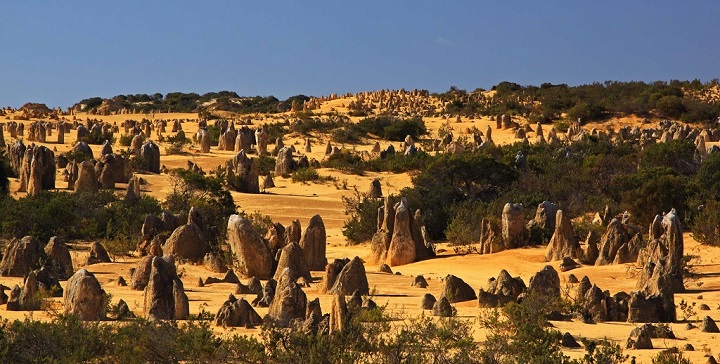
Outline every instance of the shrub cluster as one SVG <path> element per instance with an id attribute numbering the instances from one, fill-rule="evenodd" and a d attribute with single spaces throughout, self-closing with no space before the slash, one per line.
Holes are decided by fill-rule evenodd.
<path id="1" fill-rule="evenodd" d="M 501 113 L 531 115 L 531 121 L 548 123 L 561 118 L 566 115 L 573 119 L 580 118 L 584 120 L 600 120 L 616 115 L 637 115 L 642 117 L 653 115 L 664 118 L 678 119 L 688 122 L 707 122 L 715 120 L 720 114 L 720 104 L 705 96 L 718 86 L 718 79 L 704 84 L 698 80 L 686 81 L 673 80 L 669 82 L 660 81 L 649 83 L 635 81 L 629 82 L 605 81 L 607 82 L 575 86 L 545 83 L 539 86 L 523 86 L 510 82 L 502 82 L 492 88 L 496 92 L 494 97 L 488 97 L 482 92 L 469 92 L 454 88 L 444 93 L 434 95 L 446 102 L 445 112 L 450 114 L 473 115 L 495 115 Z"/>
<path id="2" fill-rule="evenodd" d="M 16 199 L 5 196 L 0 204 L 0 235 L 6 238 L 20 238 L 26 235 L 32 235 L 45 242 L 55 235 L 70 239 L 136 239 L 140 234 L 142 225 L 147 214 L 158 214 L 161 210 L 159 202 L 152 197 L 144 196 L 137 202 L 127 202 L 108 191 L 101 191 L 94 194 L 44 191 L 39 194 Z"/>
<path id="3" fill-rule="evenodd" d="M 560 149 L 545 145 L 527 145 L 520 143 L 453 154 L 426 155 L 419 153 L 413 158 L 398 154 L 390 158 L 365 161 L 358 157 L 343 153 L 332 156 L 322 165 L 360 174 L 367 170 L 396 172 L 414 170 L 413 186 L 404 189 L 399 193 L 408 198 L 409 206 L 421 210 L 431 239 L 449 239 L 458 243 L 475 242 L 479 237 L 479 221 L 485 218 L 498 220 L 506 202 L 521 203 L 525 206 L 526 221 L 534 216 L 536 206 L 546 200 L 556 203 L 570 216 L 592 215 L 608 206 L 613 214 L 628 210 L 635 225 L 648 226 L 656 214 L 666 213 L 674 208 L 687 227 L 693 227 L 696 237 L 706 244 L 720 244 L 720 234 L 715 227 L 720 219 L 720 184 L 716 175 L 720 169 L 720 155 L 711 155 L 701 163 L 695 161 L 693 144 L 685 140 L 674 140 L 668 143 L 659 143 L 642 148 L 629 143 L 616 144 L 607 138 L 594 137 Z M 344 227 L 351 232 L 363 216 L 377 214 L 375 206 L 359 204 L 356 199 L 344 201 L 350 216 Z M 552 232 L 536 231 L 533 237 L 535 243 L 544 243 Z M 525 165 L 516 165 L 514 159 L 518 151 L 523 151 L 527 157 Z M 357 234 L 351 234 L 350 241 L 357 242 Z"/>

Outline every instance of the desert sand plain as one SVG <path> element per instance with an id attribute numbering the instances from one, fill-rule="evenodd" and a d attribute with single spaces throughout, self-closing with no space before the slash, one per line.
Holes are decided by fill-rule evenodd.
<path id="1" fill-rule="evenodd" d="M 364 259 L 371 292 L 376 303 L 387 306 L 391 312 L 409 317 L 424 314 L 419 304 L 423 295 L 430 292 L 438 298 L 442 288 L 441 278 L 451 273 L 461 278 L 476 290 L 485 287 L 489 277 L 496 277 L 502 268 L 527 282 L 532 275 L 549 263 L 557 268 L 560 262 L 545 263 L 545 247 L 530 247 L 486 255 L 470 254 L 458 255 L 445 243 L 437 243 L 440 254 L 435 258 L 393 268 L 402 275 L 394 275 L 378 272 L 379 265 Z M 320 174 L 336 177 L 340 181 L 347 180 L 348 189 L 339 189 L 332 182 L 304 184 L 280 177 L 275 178 L 275 187 L 262 194 L 231 193 L 240 210 L 248 213 L 257 211 L 287 226 L 294 219 L 299 219 L 304 228 L 311 216 L 321 214 L 327 231 L 327 259 L 359 256 L 366 259 L 370 254 L 370 243 L 349 246 L 340 231 L 346 218 L 341 197 L 353 193 L 354 188 L 364 192 L 375 178 L 380 179 L 384 195 L 393 194 L 412 183 L 410 174 L 366 173 L 362 176 L 352 175 L 329 169 L 319 169 Z M 686 282 L 687 292 L 676 294 L 675 299 L 708 304 L 712 310 L 696 312 L 700 320 L 705 314 L 720 320 L 720 248 L 703 246 L 694 241 L 690 233 L 684 233 L 685 253 L 700 256 L 696 269 L 700 278 Z M 685 352 L 685 356 L 698 363 L 706 361 L 705 354 L 720 355 L 720 334 L 702 333 L 699 329 L 687 330 L 684 323 L 672 323 L 671 327 L 678 339 L 653 339 L 654 350 L 626 350 L 625 353 L 647 363 L 661 349 L 674 346 L 681 348 L 688 342 L 695 347 L 695 352 Z M 190 314 L 197 314 L 202 308 L 214 314 L 235 288 L 234 284 L 220 283 L 197 287 L 198 279 L 210 276 L 223 277 L 200 265 L 182 264 L 177 268 L 184 272 L 183 280 L 190 303 Z M 119 277 L 130 278 L 128 271 L 139 260 L 138 256 L 115 257 L 115 262 L 92 265 L 86 268 L 94 273 L 114 302 L 122 298 L 137 315 L 142 314 L 142 292 L 116 285 Z M 562 285 L 566 285 L 569 273 L 581 278 L 586 275 L 603 290 L 628 292 L 634 290 L 640 269 L 633 264 L 603 266 L 586 266 L 560 274 Z M 637 324 L 616 322 L 587 324 L 575 320 L 551 323 L 562 332 L 570 332 L 573 336 L 599 339 L 606 338 L 624 345 L 629 333 Z M 166 155 L 161 142 L 161 164 L 170 169 L 184 167 L 189 159 L 207 172 L 231 159 L 235 152 L 218 150 L 214 145 L 209 153 L 201 153 L 196 145 L 188 146 L 186 155 Z M 493 140 L 497 145 L 516 142 L 511 130 L 495 130 L 494 122 L 488 118 L 464 119 L 450 122 L 457 137 L 473 126 L 484 131 L 490 124 L 493 129 Z M 141 191 L 162 200 L 171 190 L 170 176 L 166 174 L 139 175 L 148 181 Z M 468 301 L 455 304 L 459 317 L 475 322 L 475 340 L 482 341 L 485 334 L 475 320 L 483 309 L 477 307 L 477 301 Z M 79 113 L 74 116 L 83 121 L 87 117 L 120 123 L 126 119 L 142 120 L 144 114 L 129 114 L 102 116 Z M 69 242 L 76 270 L 88 253 L 89 242 Z M 0 306 L 0 318 L 19 319 L 29 315 L 36 319 L 47 319 L 50 315 L 45 311 L 27 312 L 11 312 Z M 313 150 L 307 157 L 322 160 L 329 135 L 313 135 Z M 330 312 L 331 296 L 319 293 L 315 283 L 305 290 L 310 300 L 319 297 L 324 312 Z M 63 145 L 55 144 L 56 136 L 48 137 L 47 147 L 62 152 L 69 150 L 75 140 L 75 133 L 69 133 Z M 600 125 L 588 125 L 584 128 L 626 125 L 647 125 L 637 118 L 614 119 Z M 293 116 L 286 114 L 252 116 L 254 124 L 278 121 Z M 436 135 L 438 130 L 447 120 L 437 117 L 423 118 L 431 134 Z M 305 135 L 289 134 L 284 136 L 285 145 L 294 144 L 299 151 L 304 144 Z M 338 99 L 323 104 L 319 111 L 341 110 L 348 100 Z M 197 114 L 154 114 L 154 119 L 197 119 Z M 226 328 L 216 327 L 217 332 L 257 334 L 260 329 Z M 430 286 L 425 289 L 410 286 L 414 276 L 420 274 L 427 278 Z M 371 151 L 375 139 L 362 144 L 338 146 Z M 196 122 L 185 122 L 182 128 L 189 137 L 199 128 Z M 0 283 L 10 287 L 22 282 L 22 278 L 0 277 Z M 11 179 L 11 194 L 18 199 L 24 194 L 18 192 L 18 180 Z M 583 356 L 584 349 L 565 349 L 566 354 L 575 357 Z M 56 185 L 59 190 L 67 186 L 58 172 Z M 312 275 L 316 284 L 325 272 L 313 271 Z M 124 193 L 126 185 L 118 184 L 115 192 Z M 54 298 L 54 307 L 61 308 L 61 298 Z M 255 308 L 262 317 L 268 308 Z M 92 145 L 94 153 L 99 153 L 100 145 Z M 380 141 L 384 149 L 390 142 Z M 12 142 L 6 132 L 6 143 Z"/>

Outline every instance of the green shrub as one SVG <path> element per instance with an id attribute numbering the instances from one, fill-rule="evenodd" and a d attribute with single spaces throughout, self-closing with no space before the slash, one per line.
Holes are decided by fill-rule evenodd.
<path id="1" fill-rule="evenodd" d="M 433 157 L 423 151 L 419 151 L 414 155 L 407 156 L 402 153 L 397 153 L 393 155 L 389 155 L 384 158 L 376 158 L 366 161 L 359 156 L 348 151 L 341 151 L 343 152 L 333 154 L 323 161 L 321 165 L 326 168 L 333 168 L 349 174 L 364 175 L 365 171 L 378 172 L 385 172 L 400 173 L 421 170 L 432 161 Z"/>
<path id="2" fill-rule="evenodd" d="M 690 364 L 692 363 L 689 359 L 684 357 L 682 353 L 676 348 L 670 348 L 662 351 L 652 358 L 652 364 Z"/>
<path id="3" fill-rule="evenodd" d="M 674 208 L 682 220 L 687 209 L 687 200 L 692 193 L 686 177 L 676 175 L 672 169 L 661 167 L 641 169 L 638 173 L 626 177 L 624 189 L 622 193 L 621 207 L 629 211 L 634 218 L 642 225 L 649 225 L 657 214 L 666 213 Z"/>
<path id="4" fill-rule="evenodd" d="M 329 176 L 321 176 L 315 168 L 309 167 L 311 168 L 301 168 L 292 172 L 291 177 L 292 181 L 295 182 L 307 183 L 310 182 L 321 183 L 326 181 L 330 181 L 335 180 Z"/>
<path id="5" fill-rule="evenodd" d="M 333 168 L 349 174 L 363 175 L 366 168 L 366 164 L 361 157 L 346 150 L 344 150 L 339 153 L 334 153 L 322 162 L 322 166 L 326 168 Z"/>
<path id="6" fill-rule="evenodd" d="M 65 157 L 66 157 L 68 161 L 72 161 L 78 163 L 92 159 L 90 154 L 79 151 L 73 150 L 69 150 L 69 151 L 65 153 Z"/>
<path id="7" fill-rule="evenodd" d="M 693 178 L 693 182 L 698 188 L 698 192 L 701 198 L 706 199 L 711 199 L 720 201 L 720 153 L 715 153 L 710 155 L 702 162 Z"/>
<path id="8" fill-rule="evenodd" d="M 207 129 L 210 134 L 211 140 L 211 145 L 217 145 L 219 142 L 219 138 L 221 133 L 221 129 L 217 126 L 213 125 L 207 125 L 206 129 Z"/>
<path id="9" fill-rule="evenodd" d="M 229 191 L 223 187 L 222 180 L 213 176 L 206 176 L 183 169 L 175 169 L 171 175 L 172 192 L 166 198 L 163 207 L 174 213 L 187 212 L 192 207 L 196 208 L 202 216 L 205 236 L 214 251 L 219 249 L 219 245 L 225 241 L 227 222 L 230 215 L 237 213 L 237 207 Z"/>
<path id="10" fill-rule="evenodd" d="M 349 216 L 343 225 L 342 232 L 349 243 L 356 244 L 371 240 L 374 234 L 377 229 L 378 209 L 383 203 L 381 199 L 372 199 L 364 195 L 355 190 L 355 194 L 351 196 L 341 196 L 345 210 L 345 215 Z"/>
<path id="11" fill-rule="evenodd" d="M 448 241 L 454 245 L 466 245 L 476 243 L 480 240 L 481 226 L 480 222 L 487 216 L 487 204 L 480 201 L 466 201 L 452 207 L 452 214 L 445 234 Z"/>
<path id="12" fill-rule="evenodd" d="M 78 139 L 78 141 L 83 141 L 90 145 L 101 145 L 105 143 L 105 141 L 109 141 L 111 145 L 115 144 L 116 138 L 110 135 L 93 135 L 92 133 L 84 137 Z"/>
<path id="13" fill-rule="evenodd" d="M 14 172 L 7 158 L 5 150 L 0 150 L 0 198 L 9 194 L 9 181 L 8 177 L 14 176 Z"/>
<path id="14" fill-rule="evenodd" d="M 338 143 L 358 143 L 361 139 L 361 135 L 356 128 L 348 127 L 341 127 L 333 130 L 331 135 L 332 140 Z"/>
<path id="15" fill-rule="evenodd" d="M 121 135 L 119 139 L 119 145 L 127 147 L 131 146 L 132 139 L 134 138 L 134 135 L 130 134 L 125 134 L 127 135 Z"/>
<path id="16" fill-rule="evenodd" d="M 259 175 L 267 175 L 274 171 L 276 160 L 274 157 L 265 155 L 266 156 L 259 156 L 253 161 L 258 164 L 258 169 Z"/>
<path id="17" fill-rule="evenodd" d="M 384 116 L 367 118 L 360 121 L 353 127 L 365 134 L 369 133 L 394 141 L 403 141 L 408 134 L 415 139 L 428 133 L 424 122 L 422 118 L 400 119 L 394 117 Z"/>
<path id="18" fill-rule="evenodd" d="M 692 228 L 693 238 L 700 243 L 715 246 L 720 246 L 720 202 L 713 200 L 709 200 L 704 206 L 695 219 Z"/>
<path id="19" fill-rule="evenodd" d="M 80 194 L 61 192 L 44 191 L 37 195 L 24 197 L 17 200 L 7 197 L 0 206 L 0 231 L 5 238 L 20 238 L 26 235 L 32 235 L 45 242 L 55 235 L 69 239 L 88 239 L 133 240 L 139 236 L 146 214 L 158 214 L 160 210 L 159 201 L 149 196 L 143 196 L 140 201 L 130 203 L 119 198 L 111 192 L 85 193 Z"/>
<path id="20" fill-rule="evenodd" d="M 676 139 L 666 143 L 656 143 L 644 148 L 640 156 L 641 160 L 640 165 L 643 168 L 665 167 L 670 168 L 677 173 L 683 175 L 690 175 L 697 172 L 698 166 L 694 161 L 695 147 L 692 141 L 681 139 Z"/>

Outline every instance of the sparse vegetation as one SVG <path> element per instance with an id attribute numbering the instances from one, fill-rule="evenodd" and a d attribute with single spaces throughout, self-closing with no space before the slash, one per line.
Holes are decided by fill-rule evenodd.
<path id="1" fill-rule="evenodd" d="M 720 116 L 720 103 L 700 97 L 704 90 L 717 84 L 715 80 L 704 84 L 698 80 L 688 81 L 671 80 L 670 82 L 660 81 L 649 83 L 636 81 L 626 82 L 609 81 L 576 86 L 544 83 L 539 86 L 524 86 L 511 82 L 502 82 L 491 88 L 496 92 L 494 97 L 489 97 L 481 90 L 470 92 L 454 88 L 435 96 L 447 102 L 444 112 L 454 115 L 493 115 L 504 113 L 515 115 L 528 115 L 532 122 L 550 123 L 556 120 L 562 119 L 564 115 L 572 119 L 582 118 L 583 121 L 606 119 L 613 116 L 635 115 L 640 117 L 653 116 L 676 119 L 688 122 L 710 122 Z"/>
<path id="2" fill-rule="evenodd" d="M 382 200 L 378 199 L 372 199 L 361 193 L 356 190 L 353 196 L 343 196 L 342 200 L 345 207 L 345 214 L 349 216 L 342 229 L 343 234 L 349 242 L 355 244 L 369 241 L 377 228 L 377 214 L 378 209 L 382 204 Z"/>
<path id="3" fill-rule="evenodd" d="M 328 181 L 333 181 L 335 178 L 328 176 L 321 176 L 315 168 L 309 167 L 311 168 L 301 168 L 292 172 L 291 177 L 292 181 L 294 182 L 309 183 L 307 182 L 322 183 Z"/>

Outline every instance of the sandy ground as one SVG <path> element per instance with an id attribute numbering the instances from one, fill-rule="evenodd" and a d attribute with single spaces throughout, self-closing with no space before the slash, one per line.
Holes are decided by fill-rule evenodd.
<path id="1" fill-rule="evenodd" d="M 513 276 L 521 276 L 527 284 L 531 275 L 547 264 L 557 266 L 560 262 L 544 263 L 545 247 L 526 248 L 487 255 L 457 255 L 442 243 L 438 248 L 446 250 L 436 258 L 394 268 L 400 275 L 378 273 L 378 265 L 366 261 L 366 269 L 374 300 L 380 305 L 387 304 L 391 313 L 408 317 L 421 315 L 420 302 L 424 293 L 431 293 L 439 298 L 442 286 L 439 278 L 452 274 L 462 278 L 476 290 L 486 286 L 487 280 L 505 269 Z M 335 177 L 338 183 L 301 184 L 279 177 L 275 179 L 276 187 L 263 194 L 232 193 L 240 210 L 265 214 L 287 226 L 293 219 L 299 219 L 304 228 L 311 216 L 320 213 L 326 226 L 328 246 L 327 259 L 359 256 L 366 259 L 370 251 L 369 244 L 347 246 L 341 231 L 345 216 L 341 197 L 352 194 L 355 187 L 363 193 L 374 178 L 380 178 L 384 194 L 394 193 L 411 184 L 411 176 L 407 174 L 369 173 L 363 176 L 350 175 L 322 168 L 320 174 Z M 686 283 L 689 292 L 676 295 L 676 303 L 681 300 L 709 304 L 711 311 L 697 311 L 696 320 L 708 315 L 720 320 L 720 248 L 701 247 L 686 233 L 685 238 L 685 251 L 700 257 L 697 263 L 698 279 Z M 234 285 L 222 283 L 198 287 L 198 279 L 210 276 L 223 277 L 209 271 L 202 266 L 182 264 L 178 267 L 190 301 L 191 315 L 204 310 L 214 314 L 225 300 L 235 289 Z M 625 351 L 629 355 L 638 357 L 639 362 L 646 362 L 662 348 L 692 344 L 697 351 L 684 353 L 694 362 L 704 362 L 705 352 L 720 356 L 720 335 L 685 329 L 685 323 L 671 324 L 678 340 L 653 339 L 655 350 Z M 116 282 L 121 275 L 129 282 L 128 270 L 140 259 L 135 257 L 120 257 L 113 263 L 92 265 L 86 268 L 97 276 L 106 292 L 112 295 L 113 304 L 122 298 L 137 315 L 142 313 L 142 292 L 118 286 Z M 634 289 L 638 270 L 632 264 L 600 267 L 583 267 L 560 275 L 564 283 L 571 272 L 581 279 L 585 274 L 602 289 L 614 293 L 621 290 L 628 292 Z M 623 344 L 635 324 L 614 322 L 591 325 L 573 321 L 552 323 L 559 331 L 572 333 L 576 337 L 607 338 Z M 166 155 L 161 144 L 161 163 L 169 168 L 184 167 L 188 158 L 207 171 L 227 162 L 236 153 L 217 150 L 216 145 L 205 155 L 194 146 L 189 147 L 187 155 Z M 482 118 L 449 122 L 456 136 L 464 134 L 471 126 L 483 131 L 492 124 L 494 143 L 505 144 L 517 141 L 510 130 L 495 130 L 494 121 Z M 143 191 L 161 199 L 171 191 L 170 176 L 161 175 L 140 175 L 149 182 Z M 476 340 L 482 340 L 485 334 L 475 319 L 483 312 L 473 300 L 456 304 L 459 316 L 474 323 Z M 50 317 L 48 311 L 12 312 L 0 307 L 0 317 L 10 319 L 22 318 L 28 315 L 42 319 Z M 308 153 L 310 158 L 323 159 L 328 136 L 313 135 L 313 153 Z M 318 293 L 317 286 L 305 289 L 309 300 L 319 296 L 324 313 L 330 311 L 331 296 Z M 75 266 L 86 257 L 89 242 L 72 243 Z M 146 115 L 116 115 L 112 116 L 90 116 L 119 124 L 124 119 L 141 119 Z M 285 145 L 294 144 L 299 151 L 303 150 L 305 135 L 285 135 Z M 47 146 L 61 152 L 69 150 L 76 134 L 66 134 L 66 143 L 62 145 L 50 142 Z M 424 118 L 432 134 L 449 121 L 442 118 Z M 421 273 L 428 279 L 429 287 L 425 289 L 411 287 L 412 277 Z M 196 118 L 196 114 L 155 114 L 155 119 Z M 332 100 L 319 111 L 338 110 L 346 100 Z M 0 283 L 10 287 L 21 282 L 21 278 L 0 277 Z M 190 122 L 182 124 L 187 136 L 193 135 L 197 129 L 197 123 Z M 639 120 L 610 120 L 614 126 L 639 124 Z M 375 140 L 347 148 L 370 151 Z M 21 198 L 23 194 L 17 193 L 18 181 L 10 180 L 14 197 Z M 257 334 L 258 330 L 235 328 L 229 332 Z M 571 356 L 582 357 L 583 349 L 565 351 Z M 52 308 L 61 309 L 61 298 L 52 299 Z M 64 189 L 66 184 L 58 173 L 57 188 Z M 324 272 L 313 272 L 314 281 L 318 283 Z M 256 308 L 261 317 L 268 311 L 264 308 Z M 117 185 L 118 193 L 125 189 L 125 185 Z M 47 140 L 58 140 L 56 132 Z M 95 153 L 99 153 L 100 146 L 92 146 Z M 340 187 L 347 180 L 347 190 Z M 12 142 L 5 132 L 6 143 Z M 527 139 L 535 140 L 531 132 Z M 389 143 L 381 142 L 383 149 Z M 78 115 L 83 121 L 86 115 Z"/>

